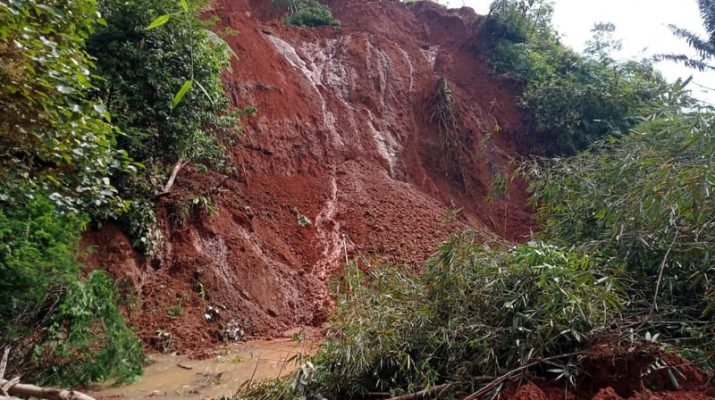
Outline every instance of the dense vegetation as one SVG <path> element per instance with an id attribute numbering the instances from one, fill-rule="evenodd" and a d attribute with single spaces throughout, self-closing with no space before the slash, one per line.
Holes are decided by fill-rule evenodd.
<path id="1" fill-rule="evenodd" d="M 169 181 L 174 167 L 178 171 L 185 163 L 190 162 L 207 167 L 225 169 L 224 149 L 218 136 L 230 141 L 232 133 L 238 131 L 238 117 L 243 110 L 231 111 L 220 81 L 221 71 L 227 67 L 231 53 L 226 44 L 212 32 L 208 31 L 209 24 L 192 16 L 207 4 L 205 0 L 186 3 L 186 10 L 175 0 L 128 1 L 120 0 L 102 0 L 98 5 L 106 23 L 97 26 L 87 43 L 87 50 L 96 60 L 95 72 L 103 78 L 98 83 L 98 94 L 113 117 L 113 123 L 123 134 L 117 138 L 117 147 L 143 166 L 138 173 L 128 172 L 116 174 L 115 183 L 121 196 L 132 201 L 130 207 L 122 219 L 125 229 L 134 240 L 135 246 L 151 255 L 161 243 L 162 237 L 156 226 L 153 203 L 156 195 L 170 189 Z M 154 20 L 164 24 L 147 29 Z"/>
<path id="2" fill-rule="evenodd" d="M 35 193 L 51 195 L 54 202 L 65 209 L 72 211 L 84 210 L 106 215 L 115 215 L 124 207 L 108 178 L 116 171 L 126 167 L 127 161 L 126 155 L 114 147 L 117 134 L 110 122 L 105 105 L 91 98 L 91 91 L 94 87 L 91 76 L 92 60 L 82 48 L 97 20 L 94 0 L 75 1 L 52 6 L 38 0 L 0 2 L 0 56 L 2 60 L 0 74 L 0 201 L 12 203 L 26 201 Z"/>
<path id="3" fill-rule="evenodd" d="M 479 48 L 488 54 L 494 73 L 510 77 L 525 86 L 520 103 L 530 117 L 533 128 L 527 144 L 544 154 L 571 154 L 588 147 L 591 143 L 608 135 L 623 135 L 639 122 L 644 110 L 652 106 L 667 89 L 667 84 L 654 69 L 650 61 L 616 61 L 609 55 L 621 45 L 611 37 L 615 28 L 612 24 L 597 24 L 593 30 L 594 35 L 584 54 L 579 54 L 560 43 L 558 35 L 551 27 L 552 8 L 547 1 L 524 1 L 498 0 L 493 3 L 490 12 L 481 28 Z"/>
<path id="4" fill-rule="evenodd" d="M 339 26 L 340 22 L 332 16 L 332 12 L 329 6 L 323 4 L 317 0 L 271 0 L 271 4 L 274 10 L 285 14 L 284 20 L 286 24 L 290 25 L 314 28 L 320 26 Z"/>
<path id="5" fill-rule="evenodd" d="M 524 89 L 521 103 L 534 128 L 533 143 L 541 153 L 569 157 L 527 161 L 522 171 L 529 181 L 543 230 L 528 244 L 515 245 L 474 230 L 458 234 L 440 247 L 418 276 L 391 268 L 349 266 L 337 289 L 337 308 L 319 352 L 302 363 L 293 380 L 243 388 L 238 398 L 355 398 L 375 392 L 397 394 L 438 387 L 453 394 L 498 393 L 511 378 L 536 376 L 559 380 L 576 389 L 581 382 L 582 350 L 603 336 L 618 336 L 634 344 L 650 341 L 652 348 L 678 352 L 707 370 L 715 365 L 715 265 L 711 252 L 715 238 L 713 110 L 689 98 L 683 82 L 667 84 L 648 61 L 614 61 L 610 52 L 618 47 L 611 24 L 598 24 L 585 54 L 578 54 L 562 45 L 550 24 L 551 7 L 544 1 L 497 0 L 480 30 L 479 49 L 485 51 L 495 72 L 516 79 Z M 239 130 L 237 117 L 252 110 L 230 110 L 219 79 L 231 56 L 226 44 L 197 18 L 206 2 L 182 0 L 80 0 L 74 1 L 0 0 L 0 294 L 0 346 L 13 345 L 11 366 L 36 382 L 74 385 L 114 378 L 126 383 L 142 371 L 143 356 L 140 343 L 121 315 L 113 280 L 103 271 L 86 271 L 79 259 L 79 236 L 92 219 L 118 218 L 139 247 L 151 256 L 161 240 L 154 211 L 154 197 L 168 191 L 182 167 L 191 161 L 200 169 L 226 169 L 223 145 Z M 337 24 L 328 7 L 315 0 L 273 0 L 288 24 L 311 27 Z M 704 69 L 713 55 L 713 2 L 699 1 L 710 39 L 700 39 L 685 29 L 673 28 L 699 52 L 701 59 L 671 58 Z M 456 122 L 449 83 L 440 81 L 434 118 L 446 134 Z M 659 359 L 658 368 L 676 372 L 678 367 Z"/>
<path id="6" fill-rule="evenodd" d="M 2 303 L 0 307 L 0 346 L 12 345 L 10 368 L 37 382 L 74 385 L 115 378 L 122 383 L 140 374 L 144 358 L 140 342 L 121 316 L 112 279 L 102 271 L 87 272 L 80 262 L 79 237 L 91 219 L 118 218 L 140 248 L 150 255 L 161 238 L 155 226 L 154 197 L 169 190 L 176 175 L 188 161 L 205 167 L 224 168 L 224 152 L 221 142 L 239 130 L 237 116 L 252 110 L 230 111 L 219 78 L 231 55 L 226 44 L 197 17 L 207 2 L 180 0 L 125 1 L 103 0 L 55 1 L 0 1 L 0 262 Z"/>

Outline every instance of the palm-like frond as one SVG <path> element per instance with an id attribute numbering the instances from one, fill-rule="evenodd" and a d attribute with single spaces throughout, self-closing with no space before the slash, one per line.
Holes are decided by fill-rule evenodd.
<path id="1" fill-rule="evenodd" d="M 678 27 L 674 25 L 668 25 L 674 35 L 686 41 L 686 42 L 691 48 L 697 52 L 698 56 L 704 59 L 714 58 L 715 54 L 715 44 L 711 43 L 709 40 L 702 38 L 696 34 L 686 29 Z"/>
<path id="2" fill-rule="evenodd" d="M 699 0 L 698 2 L 699 4 L 700 14 L 706 29 L 709 35 L 709 41 L 711 44 L 715 44 L 715 0 Z"/>
<path id="3" fill-rule="evenodd" d="M 698 58 L 692 58 L 683 54 L 662 54 L 656 57 L 659 59 L 679 62 L 689 67 L 703 71 L 707 69 L 715 70 L 715 65 L 712 65 L 708 62 L 715 59 L 715 0 L 698 0 L 700 14 L 708 36 L 704 38 L 687 29 L 672 25 L 668 25 L 674 35 L 684 40 L 697 54 Z"/>
<path id="4" fill-rule="evenodd" d="M 700 71 L 711 70 L 715 70 L 715 66 L 710 65 L 705 62 L 706 61 L 694 59 L 686 55 L 682 54 L 663 54 L 656 57 L 657 60 L 663 60 L 672 61 L 676 62 L 681 63 L 690 68 L 697 69 Z"/>

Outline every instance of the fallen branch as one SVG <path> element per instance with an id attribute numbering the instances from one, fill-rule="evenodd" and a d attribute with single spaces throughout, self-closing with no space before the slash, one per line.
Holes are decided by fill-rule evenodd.
<path id="1" fill-rule="evenodd" d="M 7 392 L 10 397 L 47 399 L 52 400 L 95 400 L 94 398 L 78 391 L 55 388 L 49 388 L 26 384 L 17 383 L 3 379 L 0 382 L 0 386 L 4 387 L 8 387 Z"/>
<path id="2" fill-rule="evenodd" d="M 464 400 L 476 400 L 496 387 L 519 373 L 540 364 L 555 360 L 557 359 L 566 358 L 582 354 L 582 352 L 575 352 L 571 353 L 565 354 L 545 358 L 537 360 L 514 369 L 493 380 L 482 388 L 476 392 L 475 392 L 464 398 Z"/>
<path id="3" fill-rule="evenodd" d="M 439 396 L 443 392 L 453 385 L 453 383 L 446 383 L 448 384 L 437 385 L 417 392 L 394 397 L 387 399 L 388 400 L 410 400 L 423 399 L 434 396 Z"/>

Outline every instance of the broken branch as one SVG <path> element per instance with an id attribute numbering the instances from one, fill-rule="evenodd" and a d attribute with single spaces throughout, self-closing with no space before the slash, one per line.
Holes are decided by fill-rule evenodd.
<path id="1" fill-rule="evenodd" d="M 33 398 L 53 400 L 95 400 L 93 397 L 77 391 L 55 388 L 51 388 L 41 387 L 34 385 L 17 383 L 16 380 L 10 381 L 3 379 L 0 382 L 0 386 L 4 387 L 8 386 L 7 392 L 11 397 L 28 398 Z"/>

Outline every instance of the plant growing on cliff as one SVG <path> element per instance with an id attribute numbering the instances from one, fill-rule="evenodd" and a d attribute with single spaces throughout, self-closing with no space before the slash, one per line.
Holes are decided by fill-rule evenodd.
<path id="1" fill-rule="evenodd" d="M 154 196 L 170 190 L 180 170 L 189 162 L 225 169 L 225 152 L 220 138 L 238 133 L 241 110 L 231 110 L 221 83 L 221 72 L 228 67 L 231 53 L 227 45 L 208 29 L 210 23 L 200 20 L 197 16 L 208 2 L 201 0 L 184 1 L 166 0 L 139 1 L 135 0 L 102 0 L 99 7 L 106 23 L 97 26 L 87 45 L 88 52 L 97 59 L 95 72 L 102 77 L 99 94 L 108 110 L 115 115 L 113 122 L 124 134 L 118 138 L 117 146 L 143 165 L 139 174 L 119 174 L 116 178 L 121 195 L 133 201 L 128 213 L 123 219 L 125 228 L 132 236 L 137 247 L 151 254 L 158 243 L 156 220 L 154 213 Z"/>
<path id="2" fill-rule="evenodd" d="M 340 22 L 332 16 L 332 12 L 329 6 L 321 3 L 317 0 L 272 0 L 271 4 L 274 9 L 279 11 L 285 13 L 284 21 L 289 25 L 309 27 L 313 28 L 320 26 L 339 26 Z"/>
<path id="3" fill-rule="evenodd" d="M 617 62 L 610 55 L 610 51 L 618 48 L 618 42 L 612 38 L 615 27 L 607 23 L 596 24 L 593 29 L 594 37 L 589 43 L 585 55 L 579 55 L 562 44 L 551 26 L 551 5 L 542 1 L 530 2 L 511 0 L 502 0 L 493 4 L 490 14 L 482 25 L 480 45 L 489 54 L 491 66 L 495 73 L 510 77 L 524 84 L 524 90 L 520 100 L 520 106 L 528 112 L 534 131 L 528 142 L 537 152 L 544 154 L 573 154 L 588 147 L 592 143 L 608 135 L 623 135 L 639 122 L 644 109 L 652 107 L 670 87 L 654 68 L 650 60 Z"/>
<path id="4" fill-rule="evenodd" d="M 0 348 L 10 344 L 13 348 L 10 366 L 13 370 L 41 383 L 77 385 L 115 377 L 122 381 L 129 380 L 141 373 L 143 358 L 142 348 L 134 333 L 128 328 L 116 306 L 113 281 L 104 273 L 97 270 L 84 279 L 80 279 L 81 265 L 76 260 L 80 234 L 87 223 L 87 218 L 74 213 L 59 212 L 48 199 L 39 197 L 21 206 L 5 206 L 0 209 L 0 288 L 4 300 L 0 304 Z"/>

